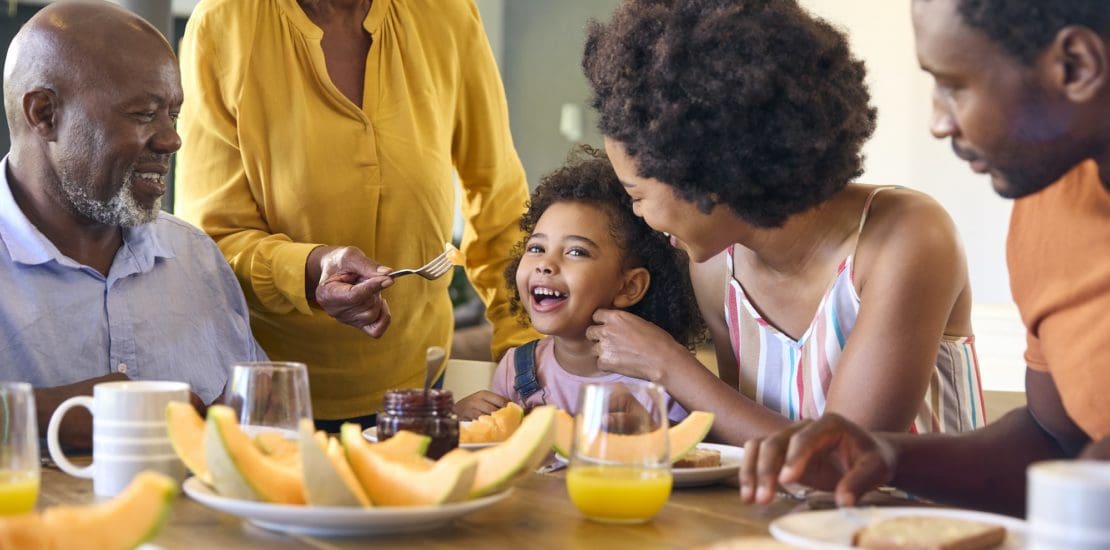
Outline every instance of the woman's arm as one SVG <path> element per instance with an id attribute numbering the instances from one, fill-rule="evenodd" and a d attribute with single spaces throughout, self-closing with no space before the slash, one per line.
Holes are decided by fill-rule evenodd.
<path id="1" fill-rule="evenodd" d="M 266 216 L 276 216 L 256 200 L 259 182 L 249 182 L 239 135 L 260 129 L 240 127 L 240 97 L 243 78 L 266 69 L 251 66 L 248 46 L 240 52 L 244 42 L 249 44 L 254 33 L 251 22 L 230 14 L 198 9 L 188 26 L 181 45 L 182 84 L 186 99 L 178 125 L 184 145 L 178 157 L 176 191 L 178 215 L 204 229 L 217 243 L 238 278 L 248 302 L 256 308 L 278 313 L 311 313 L 310 304 L 315 303 L 333 318 L 362 330 L 373 337 L 380 337 L 389 326 L 391 316 L 380 291 L 393 283 L 384 274 L 388 271 L 355 247 L 296 242 L 288 235 L 272 231 Z M 284 169 L 294 171 L 295 160 Z M 238 52 L 234 58 L 222 52 Z M 210 9 L 228 9 L 227 5 Z"/>
<path id="2" fill-rule="evenodd" d="M 486 306 L 486 316 L 493 326 L 492 356 L 496 361 L 508 349 L 542 336 L 529 327 L 521 325 L 509 306 L 509 294 L 503 274 L 513 249 L 523 237 L 518 225 L 528 199 L 528 188 L 523 167 L 513 146 L 504 91 L 494 59 L 475 8 L 470 4 L 464 44 L 458 58 L 461 79 L 452 149 L 452 154 L 463 192 L 461 210 L 467 226 L 460 247 L 466 259 L 466 274 Z"/>
<path id="3" fill-rule="evenodd" d="M 789 425 L 789 420 L 745 397 L 736 390 L 737 368 L 724 318 L 723 307 L 727 276 L 724 253 L 701 264 L 691 264 L 691 276 L 699 306 L 716 348 L 720 378 L 716 377 L 684 347 L 658 327 L 626 312 L 613 310 L 599 310 L 594 317 L 595 325 L 587 329 L 587 337 L 597 342 L 595 346 L 601 369 L 660 383 L 687 411 L 700 410 L 713 412 L 716 417 L 710 435 L 713 439 L 740 446 L 749 438 L 775 431 Z"/>
<path id="4" fill-rule="evenodd" d="M 286 235 L 272 233 L 262 214 L 263 209 L 256 201 L 246 174 L 239 139 L 239 98 L 243 73 L 249 70 L 247 55 L 232 60 L 220 52 L 240 52 L 239 47 L 253 35 L 247 22 L 224 20 L 225 15 L 200 9 L 190 20 L 180 46 L 180 63 L 185 100 L 178 125 L 183 145 L 177 157 L 175 192 L 177 214 L 205 231 L 216 241 L 242 285 L 247 301 L 255 307 L 279 313 L 295 311 L 310 313 L 309 296 L 306 292 L 304 267 L 310 253 L 319 243 L 295 243 Z"/>
<path id="5" fill-rule="evenodd" d="M 660 383 L 687 411 L 701 410 L 714 413 L 716 417 L 711 433 L 713 439 L 736 445 L 743 445 L 747 439 L 779 430 L 790 423 L 788 419 L 750 400 L 729 386 L 698 361 L 696 357 L 657 326 L 625 311 L 617 310 L 598 310 L 593 317 L 595 324 L 587 329 L 587 338 L 594 340 L 599 367 L 603 370 Z"/>
<path id="6" fill-rule="evenodd" d="M 921 405 L 935 368 L 941 339 L 962 293 L 969 292 L 966 262 L 954 225 L 945 211 L 927 195 L 909 191 L 892 191 L 881 194 L 876 198 L 856 251 L 855 283 L 860 292 L 860 312 L 840 357 L 827 396 L 827 411 L 837 412 L 868 430 L 902 432 L 908 429 Z M 959 324 L 970 332 L 970 320 Z M 969 315 L 969 303 L 964 304 L 964 315 Z"/>

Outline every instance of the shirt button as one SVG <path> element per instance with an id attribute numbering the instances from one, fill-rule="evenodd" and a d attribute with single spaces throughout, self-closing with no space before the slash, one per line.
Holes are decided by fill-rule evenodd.
<path id="1" fill-rule="evenodd" d="M 122 373 L 126 373 L 128 369 L 128 366 L 124 363 L 120 363 L 117 367 L 117 372 Z"/>

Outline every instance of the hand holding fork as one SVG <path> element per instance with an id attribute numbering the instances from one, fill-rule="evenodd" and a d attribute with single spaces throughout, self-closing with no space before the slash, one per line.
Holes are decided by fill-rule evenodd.
<path id="1" fill-rule="evenodd" d="M 306 295 L 315 297 L 316 303 L 333 318 L 362 330 L 372 337 L 380 338 L 390 324 L 391 316 L 387 303 L 380 292 L 393 284 L 393 279 L 388 275 L 392 270 L 375 262 L 356 247 L 334 247 L 320 246 L 311 252 L 306 263 Z"/>
<path id="2" fill-rule="evenodd" d="M 448 273 L 454 265 L 463 265 L 462 254 L 448 242 L 444 252 L 419 268 L 396 270 L 383 266 L 369 258 L 356 247 L 318 247 L 311 252 L 306 263 L 306 295 L 315 297 L 316 303 L 335 319 L 358 328 L 374 338 L 380 337 L 390 325 L 391 316 L 387 304 L 380 292 L 393 284 L 395 278 L 410 274 L 415 274 L 432 281 Z M 314 287 L 310 285 L 315 281 L 319 281 Z"/>

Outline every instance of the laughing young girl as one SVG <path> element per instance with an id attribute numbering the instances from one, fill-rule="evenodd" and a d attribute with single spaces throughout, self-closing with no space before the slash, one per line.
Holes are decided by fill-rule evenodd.
<path id="1" fill-rule="evenodd" d="M 535 329 L 546 337 L 512 349 L 503 357 L 493 376 L 492 391 L 481 391 L 460 400 L 454 410 L 465 421 L 494 411 L 512 401 L 526 408 L 547 403 L 575 413 L 580 385 L 591 382 L 626 380 L 625 376 L 601 371 L 585 332 L 598 308 L 622 309 L 658 326 L 689 348 L 702 334 L 702 325 L 688 276 L 685 254 L 672 246 L 665 235 L 655 231 L 633 213 L 630 200 L 603 153 L 584 146 L 572 154 L 568 164 L 545 177 L 535 191 L 520 225 L 527 237 L 517 248 L 505 275 L 513 295 L 513 309 L 522 316 L 527 315 Z M 668 398 L 669 415 L 674 422 L 685 416 L 683 409 Z"/>

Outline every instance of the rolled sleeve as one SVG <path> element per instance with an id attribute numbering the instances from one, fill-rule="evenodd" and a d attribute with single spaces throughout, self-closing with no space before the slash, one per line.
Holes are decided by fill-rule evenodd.
<path id="1" fill-rule="evenodd" d="M 472 5 L 473 21 L 464 59 L 470 60 L 462 66 L 458 106 L 452 150 L 453 158 L 463 191 L 462 210 L 466 223 L 462 243 L 468 277 L 487 308 L 486 315 L 493 326 L 492 357 L 498 359 L 510 348 L 540 337 L 531 327 L 522 325 L 510 310 L 510 293 L 503 273 L 511 260 L 511 252 L 524 236 L 519 227 L 519 220 L 526 208 L 528 189 L 523 167 L 513 145 L 502 83 L 476 10 Z"/>

